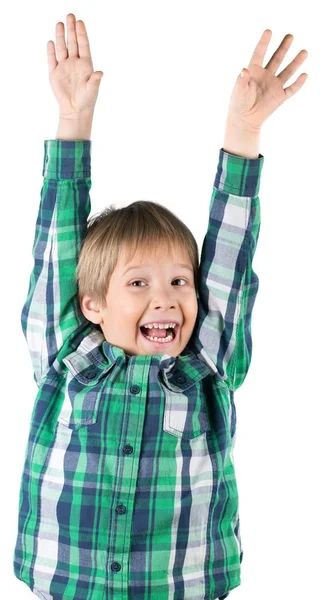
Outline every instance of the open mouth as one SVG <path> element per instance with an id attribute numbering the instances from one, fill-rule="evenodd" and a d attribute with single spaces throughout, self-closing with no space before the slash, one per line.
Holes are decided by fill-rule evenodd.
<path id="1" fill-rule="evenodd" d="M 146 341 L 149 344 L 161 347 L 164 347 L 169 345 L 175 342 L 176 338 L 177 340 L 178 338 L 180 327 L 178 324 L 173 328 L 168 328 L 166 331 L 166 337 L 164 338 L 159 338 L 157 342 L 157 340 L 151 340 L 145 335 L 150 335 L 150 329 L 147 329 L 143 327 L 140 327 L 140 332 L 142 336 Z M 169 338 L 172 336 L 172 339 Z M 164 341 L 167 340 L 169 341 Z"/>

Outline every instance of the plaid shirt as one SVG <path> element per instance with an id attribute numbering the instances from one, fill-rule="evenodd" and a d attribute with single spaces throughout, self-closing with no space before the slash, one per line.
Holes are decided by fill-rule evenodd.
<path id="1" fill-rule="evenodd" d="M 14 553 L 14 573 L 42 600 L 210 600 L 223 597 L 240 584 L 242 553 L 237 489 L 233 458 L 236 424 L 234 394 L 246 377 L 252 356 L 251 315 L 260 281 L 251 266 L 260 230 L 259 182 L 264 158 L 246 159 L 221 151 L 210 204 L 208 227 L 203 243 L 199 273 L 197 325 L 185 350 L 175 358 L 167 354 L 130 355 L 105 340 L 101 328 L 85 319 L 78 303 L 75 270 L 90 211 L 91 165 L 91 140 L 44 140 L 43 182 L 33 249 L 34 263 L 21 319 L 38 390 L 33 407 L 21 481 L 18 514 L 18 532 Z"/>

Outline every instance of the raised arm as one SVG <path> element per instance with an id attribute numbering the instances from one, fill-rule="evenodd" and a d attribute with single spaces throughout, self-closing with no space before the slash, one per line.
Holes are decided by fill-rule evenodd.
<path id="1" fill-rule="evenodd" d="M 21 318 L 22 329 L 27 341 L 34 372 L 34 379 L 38 385 L 52 364 L 59 350 L 70 335 L 81 325 L 87 321 L 79 307 L 75 274 L 82 240 L 86 232 L 91 205 L 89 193 L 91 186 L 91 143 L 90 139 L 94 108 L 97 97 L 101 72 L 93 72 L 87 35 L 83 21 L 77 21 L 77 33 L 74 14 L 67 16 L 68 34 L 68 50 L 65 43 L 63 23 L 56 23 L 56 58 L 54 42 L 48 42 L 48 58 L 50 82 L 54 93 L 59 103 L 60 116 L 56 139 L 44 141 L 43 184 L 32 253 L 34 260 L 27 297 L 22 309 Z"/>
<path id="2" fill-rule="evenodd" d="M 208 226 L 202 249 L 198 286 L 199 302 L 198 317 L 192 340 L 197 350 L 212 367 L 217 377 L 225 382 L 233 392 L 242 384 L 247 374 L 252 356 L 251 318 L 259 283 L 259 279 L 253 269 L 252 264 L 260 229 L 260 204 L 258 194 L 264 158 L 259 152 L 259 138 L 262 124 L 279 106 L 298 91 L 306 81 L 307 73 L 302 74 L 288 88 L 283 88 L 284 83 L 292 76 L 308 55 L 306 50 L 300 51 L 294 60 L 276 76 L 275 74 L 292 42 L 293 36 L 287 33 L 264 69 L 262 65 L 272 32 L 268 28 L 263 33 L 253 52 L 248 69 L 243 69 L 243 76 L 238 76 L 230 99 L 224 144 L 220 151 L 218 168 L 211 199 Z"/>

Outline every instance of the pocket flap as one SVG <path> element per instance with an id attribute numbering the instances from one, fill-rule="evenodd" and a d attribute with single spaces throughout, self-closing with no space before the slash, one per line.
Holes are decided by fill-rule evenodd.
<path id="1" fill-rule="evenodd" d="M 112 368 L 113 364 L 98 363 L 94 357 L 85 355 L 77 351 L 75 351 L 63 359 L 63 361 L 74 378 L 75 378 L 82 384 L 88 386 L 96 385 L 100 380 L 100 379 L 106 375 L 108 371 Z"/>
<path id="2" fill-rule="evenodd" d="M 200 360 L 193 353 L 189 353 L 185 355 L 179 355 L 177 359 L 177 363 L 174 369 L 171 372 L 163 371 L 161 373 L 164 384 L 171 392 L 181 392 L 187 389 L 211 373 L 211 371 L 205 363 Z"/>

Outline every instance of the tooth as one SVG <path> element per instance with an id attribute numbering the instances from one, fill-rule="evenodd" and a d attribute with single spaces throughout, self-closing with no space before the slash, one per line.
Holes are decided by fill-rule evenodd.
<path id="1" fill-rule="evenodd" d="M 157 328 L 164 329 L 171 328 L 169 327 L 175 328 L 177 324 L 172 323 L 164 324 L 159 324 L 155 323 L 151 324 L 152 323 L 143 326 L 146 327 L 144 328 L 151 329 L 152 327 Z"/>

